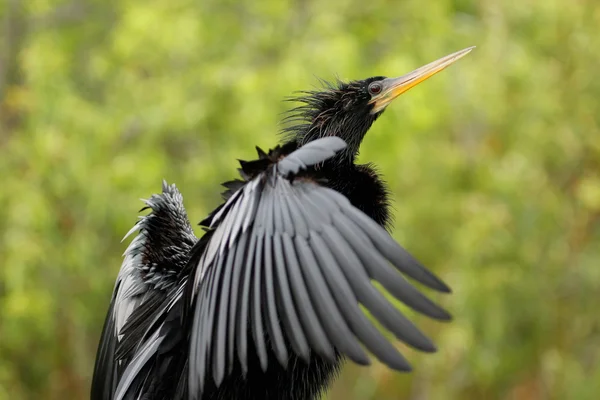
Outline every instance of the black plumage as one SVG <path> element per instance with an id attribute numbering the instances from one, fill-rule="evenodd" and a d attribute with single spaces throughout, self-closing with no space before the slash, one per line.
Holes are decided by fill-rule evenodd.
<path id="1" fill-rule="evenodd" d="M 300 100 L 304 104 L 289 114 L 284 143 L 266 153 L 259 149 L 256 161 L 241 161 L 240 179 L 225 184 L 224 203 L 201 222 L 206 232 L 199 241 L 193 235 L 179 195 L 174 186 L 163 185 L 163 194 L 152 197 L 147 204 L 153 211 L 135 226 L 140 232 L 128 250 L 117 282 L 100 344 L 92 389 L 92 399 L 315 399 L 328 387 L 346 357 L 362 366 L 370 363 L 366 349 L 395 371 L 410 371 L 410 364 L 364 315 L 359 303 L 400 340 L 417 349 L 428 352 L 435 351 L 435 346 L 370 283 L 377 280 L 392 296 L 420 313 L 439 320 L 450 320 L 449 314 L 422 294 L 405 279 L 404 275 L 436 291 L 449 292 L 449 287 L 420 264 L 385 232 L 390 220 L 388 191 L 372 165 L 355 165 L 355 158 L 367 130 L 394 98 L 471 51 L 467 48 L 396 79 L 380 77 L 326 86 L 322 91 L 304 93 Z"/>
<path id="2" fill-rule="evenodd" d="M 148 331 L 152 331 L 156 322 L 166 320 L 168 308 L 177 290 L 181 290 L 180 281 L 189 260 L 193 247 L 197 241 L 190 224 L 183 203 L 182 196 L 174 185 L 169 186 L 164 181 L 162 194 L 153 196 L 145 202 L 145 207 L 141 210 L 152 209 L 151 213 L 141 218 L 124 238 L 139 230 L 139 232 L 125 251 L 123 264 L 119 272 L 99 345 L 92 385 L 92 399 L 103 400 L 113 399 L 120 379 L 126 367 L 139 355 L 139 348 Z M 181 329 L 174 329 L 169 335 L 182 334 Z M 151 378 L 145 385 L 157 385 Z"/>

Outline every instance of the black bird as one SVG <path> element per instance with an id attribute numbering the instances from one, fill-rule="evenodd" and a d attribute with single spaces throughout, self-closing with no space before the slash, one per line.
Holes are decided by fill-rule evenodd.
<path id="1" fill-rule="evenodd" d="M 346 358 L 364 366 L 370 363 L 365 348 L 394 370 L 410 371 L 409 363 L 366 317 L 358 306 L 362 304 L 383 326 L 408 345 L 426 352 L 436 351 L 435 346 L 370 283 L 377 280 L 392 296 L 419 312 L 437 320 L 450 320 L 449 314 L 418 291 L 403 275 L 439 292 L 450 292 L 450 288 L 410 256 L 386 231 L 390 221 L 388 190 L 372 165 L 355 165 L 355 159 L 366 132 L 394 98 L 458 60 L 473 49 L 469 48 L 445 57 L 398 78 L 377 77 L 346 83 L 329 84 L 320 91 L 306 92 L 298 100 L 304 104 L 291 112 L 284 142 L 267 153 L 257 148 L 258 160 L 241 162 L 240 179 L 225 183 L 224 202 L 201 223 L 206 233 L 198 240 L 193 234 L 179 193 L 175 187 L 163 183 L 163 193 L 145 202 L 151 213 L 141 219 L 131 232 L 140 231 L 127 250 L 118 278 L 99 346 L 91 393 L 93 400 L 124 399 L 182 399 L 301 400 L 316 399 L 327 389 Z"/>

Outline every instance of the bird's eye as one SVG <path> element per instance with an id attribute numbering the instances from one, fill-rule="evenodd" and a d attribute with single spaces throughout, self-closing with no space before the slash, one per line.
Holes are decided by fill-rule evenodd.
<path id="1" fill-rule="evenodd" d="M 377 82 L 374 82 L 370 84 L 368 88 L 370 94 L 375 95 L 380 93 L 382 89 L 382 88 L 381 84 Z"/>

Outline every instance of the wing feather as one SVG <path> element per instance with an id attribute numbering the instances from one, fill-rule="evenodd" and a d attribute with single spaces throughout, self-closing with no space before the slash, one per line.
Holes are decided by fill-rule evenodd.
<path id="1" fill-rule="evenodd" d="M 426 351 L 435 351 L 435 347 L 429 338 L 424 335 L 405 317 L 399 312 L 388 302 L 383 302 L 384 309 L 375 308 L 376 311 L 384 311 L 376 316 L 385 327 L 396 334 L 399 339 L 416 348 Z M 366 271 L 373 267 L 370 263 L 379 261 L 373 254 L 373 249 L 368 246 L 364 236 L 360 236 L 359 231 L 355 230 L 353 226 L 344 225 L 344 220 L 340 218 L 334 221 L 335 226 L 339 228 L 341 233 L 348 242 L 350 246 L 356 252 Z M 369 282 L 371 277 L 368 275 Z M 383 285 L 385 283 L 379 282 Z M 381 299 L 383 297 L 380 293 Z M 371 309 L 367 306 L 370 311 Z"/>
<path id="2" fill-rule="evenodd" d="M 255 264 L 253 269 L 252 286 L 252 301 L 251 316 L 252 334 L 262 370 L 265 371 L 267 367 L 267 351 L 265 341 L 265 334 L 263 324 L 262 303 L 263 305 L 263 284 L 262 280 L 263 260 L 263 255 L 265 236 L 265 232 L 259 232 L 257 239 L 257 250 L 255 256 Z"/>
<path id="3" fill-rule="evenodd" d="M 219 310 L 215 317 L 216 321 L 215 332 L 215 344 L 213 347 L 213 376 L 217 385 L 220 384 L 225 374 L 227 351 L 226 347 L 227 339 L 227 328 L 229 300 L 231 292 L 231 276 L 233 271 L 233 267 L 236 247 L 232 247 L 226 254 L 226 261 L 223 266 L 223 282 L 219 294 Z M 241 247 L 238 251 L 244 251 Z"/>
<path id="4" fill-rule="evenodd" d="M 308 339 L 312 349 L 325 358 L 332 361 L 335 359 L 335 351 L 324 330 L 319 322 L 315 309 L 318 305 L 313 305 L 304 280 L 302 276 L 299 260 L 292 238 L 284 233 L 283 240 L 284 254 L 286 258 L 285 265 L 289 279 L 291 292 L 297 306 L 298 315 Z"/>
<path id="5" fill-rule="evenodd" d="M 356 234 L 361 236 L 360 246 L 363 250 L 364 263 L 371 278 L 379 282 L 395 297 L 415 310 L 433 318 L 444 320 L 450 319 L 449 314 L 422 294 L 404 278 L 390 267 L 389 263 L 381 253 L 372 250 L 374 243 L 370 242 L 369 238 L 361 231 L 360 227 L 354 224 L 342 214 L 335 219 L 341 223 L 344 222 L 351 226 L 350 229 Z"/>
<path id="6" fill-rule="evenodd" d="M 282 321 L 294 351 L 308 363 L 310 354 L 310 349 L 305 334 L 298 317 L 298 312 L 294 304 L 285 266 L 285 258 L 283 246 L 283 239 L 280 234 L 273 237 L 274 263 L 276 271 L 275 275 L 277 280 L 275 285 L 281 309 Z M 284 231 L 283 235 L 288 235 Z"/>
<path id="7" fill-rule="evenodd" d="M 435 351 L 435 344 L 389 302 L 371 281 L 377 281 L 395 298 L 422 314 L 441 320 L 450 319 L 450 315 L 415 288 L 402 274 L 428 287 L 441 292 L 449 292 L 448 286 L 414 259 L 378 224 L 351 204 L 344 196 L 314 180 L 308 170 L 332 156 L 346 145 L 338 137 L 328 137 L 314 141 L 275 161 L 269 166 L 266 154 L 259 164 L 242 163 L 242 167 L 252 168 L 251 179 L 234 193 L 212 219 L 213 235 L 197 267 L 192 293 L 196 293 L 194 329 L 191 334 L 190 382 L 206 380 L 208 362 L 213 367 L 212 376 L 218 386 L 235 362 L 239 362 L 243 372 L 247 374 L 249 358 L 256 356 L 264 372 L 272 356 L 285 368 L 291 351 L 308 362 L 312 352 L 334 363 L 339 353 L 362 365 L 371 364 L 363 346 L 384 363 L 397 370 L 411 370 L 408 362 L 362 312 L 360 304 L 400 340 L 422 351 Z"/>
<path id="8" fill-rule="evenodd" d="M 242 278 L 242 273 L 244 269 L 244 261 L 247 256 L 250 243 L 249 242 L 249 232 L 243 232 L 240 237 L 240 242 L 236 251 L 234 263 L 232 269 L 232 276 L 228 316 L 228 329 L 227 333 L 228 353 L 228 363 L 229 367 L 228 372 L 229 374 L 233 368 L 234 362 L 236 330 L 238 326 L 238 314 L 240 299 L 241 298 L 240 293 Z"/>
<path id="9" fill-rule="evenodd" d="M 248 317 L 250 313 L 251 286 L 251 282 L 253 275 L 254 263 L 254 259 L 257 252 L 257 241 L 258 237 L 255 235 L 250 236 L 250 243 L 248 247 L 248 255 L 242 273 L 243 274 L 241 295 L 239 296 L 240 311 L 238 318 L 239 327 L 238 327 L 236 335 L 237 351 L 239 361 L 242 367 L 242 371 L 246 374 L 248 370 L 247 365 L 247 350 L 248 328 Z"/>
<path id="10" fill-rule="evenodd" d="M 346 299 L 349 305 L 356 305 L 356 301 L 360 302 L 376 316 L 385 313 L 386 309 L 382 304 L 395 310 L 392 306 L 371 284 L 356 254 L 340 234 L 333 227 L 329 226 L 324 229 L 323 235 L 324 243 L 338 262 L 339 268 L 344 277 L 336 276 L 335 279 L 341 281 L 345 280 L 349 287 L 350 293 L 346 294 L 347 298 L 351 294 L 356 300 Z M 361 329 L 362 333 L 356 332 L 368 349 L 383 362 L 393 368 L 399 370 L 410 370 L 410 366 L 406 360 L 390 342 L 368 321 L 364 322 L 364 314 L 360 313 L 354 318 L 360 318 L 363 323 Z M 357 311 L 351 310 L 349 312 L 355 313 Z"/>
<path id="11" fill-rule="evenodd" d="M 212 293 L 217 291 L 215 281 L 215 277 L 218 266 L 214 265 L 205 276 L 207 280 L 212 285 L 202 285 L 202 289 L 197 301 L 206 306 L 195 308 L 194 322 L 192 332 L 198 332 L 198 339 L 191 342 L 191 359 L 199 361 L 191 363 L 190 372 L 192 375 L 197 367 L 197 376 L 204 376 L 206 372 L 208 360 L 208 354 L 210 350 L 210 341 L 212 334 L 212 329 L 210 317 L 211 310 L 215 307 L 213 300 L 216 298 Z M 204 385 L 204 380 L 198 380 L 190 379 L 190 393 L 201 392 Z"/>
<path id="12" fill-rule="evenodd" d="M 266 236 L 264 244 L 264 262 L 263 266 L 265 274 L 264 281 L 265 291 L 266 309 L 264 314 L 266 319 L 266 325 L 276 357 L 282 366 L 287 367 L 288 354 L 281 329 L 277 308 L 274 285 L 273 246 L 273 237 Z"/>
<path id="13" fill-rule="evenodd" d="M 360 364 L 365 365 L 369 364 L 368 358 L 342 318 L 334 302 L 330 291 L 325 287 L 320 269 L 324 268 L 316 260 L 309 244 L 306 239 L 298 236 L 295 241 L 296 249 L 299 256 L 302 272 L 306 281 L 309 294 L 313 300 L 313 304 L 319 304 L 315 308 L 321 324 L 330 339 L 342 353 L 346 354 L 354 361 Z"/>
<path id="14" fill-rule="evenodd" d="M 448 293 L 451 291 L 449 287 L 437 277 L 418 262 L 404 249 L 399 245 L 383 230 L 372 220 L 355 208 L 348 202 L 342 211 L 357 224 L 361 226 L 363 231 L 369 236 L 376 249 L 395 266 L 398 270 L 432 289 L 442 292 Z M 340 200 L 344 197 L 331 190 L 328 194 L 334 195 L 336 200 Z"/>

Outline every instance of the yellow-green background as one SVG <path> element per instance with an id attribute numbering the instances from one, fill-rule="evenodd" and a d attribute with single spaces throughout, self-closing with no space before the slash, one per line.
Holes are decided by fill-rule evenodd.
<path id="1" fill-rule="evenodd" d="M 179 185 L 194 225 L 220 200 L 218 183 L 235 175 L 236 159 L 254 157 L 254 144 L 268 148 L 277 142 L 279 114 L 293 105 L 280 101 L 294 91 L 313 87 L 318 77 L 351 79 L 379 75 L 398 75 L 461 48 L 477 44 L 478 48 L 451 68 L 398 99 L 368 133 L 359 160 L 376 162 L 389 182 L 394 199 L 395 237 L 454 288 L 452 296 L 436 297 L 456 316 L 452 324 L 440 324 L 418 317 L 417 321 L 441 348 L 435 356 L 406 351 L 416 371 L 410 376 L 394 373 L 377 364 L 370 368 L 347 367 L 327 399 L 600 399 L 600 21 L 600 4 L 595 0 L 436 0 L 283 0 L 1 0 L 0 13 L 0 399 L 87 399 L 98 336 L 125 245 L 119 241 L 136 220 L 140 199 L 160 190 L 162 178 Z"/>

